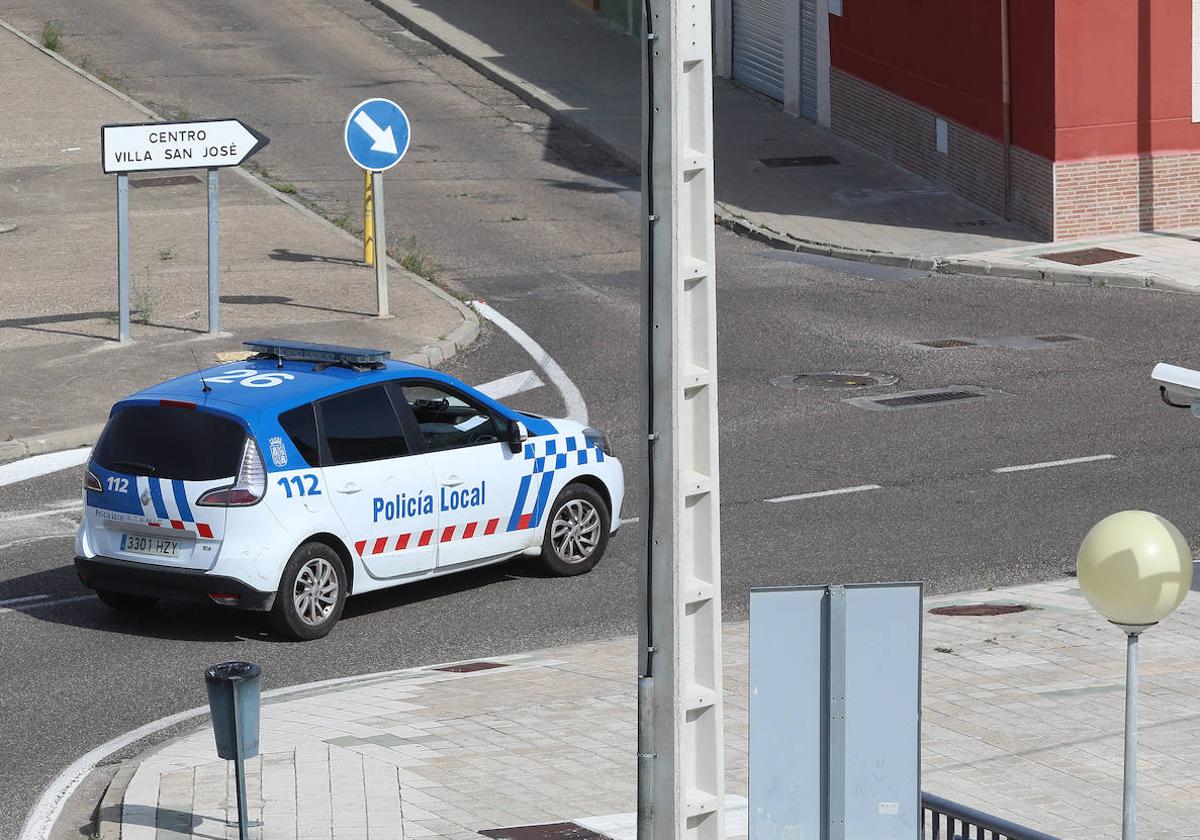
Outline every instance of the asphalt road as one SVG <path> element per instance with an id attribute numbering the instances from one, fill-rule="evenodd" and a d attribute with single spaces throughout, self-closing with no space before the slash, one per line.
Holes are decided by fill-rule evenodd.
<path id="1" fill-rule="evenodd" d="M 1197 422 L 1161 404 L 1148 376 L 1155 360 L 1199 364 L 1194 325 L 1200 300 L 1166 293 L 1040 285 L 982 278 L 922 276 L 896 270 L 791 258 L 718 230 L 723 549 L 725 616 L 744 617 L 750 585 L 920 578 L 938 592 L 1057 577 L 1072 565 L 1078 541 L 1093 522 L 1118 509 L 1143 506 L 1171 518 L 1194 540 L 1200 529 L 1194 506 Z M 128 4 L 122 0 L 0 0 L 0 17 L 35 33 L 48 17 L 64 21 L 65 52 L 111 74 L 135 98 L 193 116 L 240 116 L 273 138 L 258 162 L 325 213 L 353 218 L 362 180 L 340 146 L 347 109 L 369 95 L 402 101 L 415 126 L 413 149 L 388 180 L 390 241 L 428 252 L 442 283 L 466 297 L 483 298 L 539 340 L 581 389 L 594 425 L 609 430 L 631 477 L 636 474 L 638 250 L 633 176 L 578 138 L 407 32 L 360 0 Z M 259 618 L 209 608 L 174 607 L 141 621 L 114 616 L 84 594 L 70 567 L 78 469 L 0 487 L 0 601 L 49 596 L 0 608 L 0 717 L 6 761 L 0 764 L 0 837 L 13 837 L 47 780 L 95 745 L 162 716 L 204 703 L 200 668 L 227 657 L 262 662 L 268 687 L 615 635 L 635 628 L 636 524 L 613 540 L 607 560 L 588 576 L 555 581 L 520 563 L 355 599 L 332 637 L 304 645 L 277 643 Z M 453 373 L 477 384 L 533 367 L 530 358 L 504 334 L 489 328 L 476 347 L 448 365 Z M 868 411 L 845 399 L 955 384 L 996 389 L 997 396 L 899 410 Z M 898 377 L 895 386 L 856 390 L 779 388 L 773 377 L 824 370 L 874 371 Z M 1004 346 L 922 349 L 911 342 L 959 336 L 988 338 L 1056 334 L 1086 336 L 1032 350 Z M 548 385 L 510 400 L 519 407 L 552 415 L 563 412 L 562 397 Z M 1113 457 L 1015 473 L 993 469 L 1101 455 Z M 875 489 L 771 503 L 767 499 L 873 485 Z M 637 515 L 635 492 L 624 515 Z"/>

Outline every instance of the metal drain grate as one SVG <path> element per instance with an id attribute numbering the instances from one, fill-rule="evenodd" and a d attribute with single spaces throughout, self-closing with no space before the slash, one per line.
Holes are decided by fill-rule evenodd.
<path id="1" fill-rule="evenodd" d="M 967 616 L 971 617 L 994 616 L 1018 613 L 1031 609 L 1028 605 L 1011 604 L 979 603 L 975 604 L 957 605 L 934 608 L 929 610 L 932 615 L 960 617 Z"/>
<path id="2" fill-rule="evenodd" d="M 942 339 L 936 340 L 913 342 L 917 345 L 935 349 L 946 349 L 977 346 L 976 342 L 959 339 Z"/>
<path id="3" fill-rule="evenodd" d="M 497 840 L 610 840 L 605 836 L 572 822 L 560 822 L 543 824 L 516 826 L 505 828 L 479 830 L 478 834 Z"/>
<path id="4" fill-rule="evenodd" d="M 192 175 L 178 175 L 174 176 L 168 176 L 145 178 L 129 181 L 130 188 L 164 187 L 184 185 L 196 183 L 197 184 L 201 183 L 200 179 Z"/>
<path id="5" fill-rule="evenodd" d="M 837 159 L 828 155 L 805 156 L 770 158 L 760 159 L 760 163 L 769 168 L 781 168 L 834 165 L 840 163 Z"/>
<path id="6" fill-rule="evenodd" d="M 1043 254 L 1039 255 L 1040 259 L 1078 266 L 1084 266 L 1097 264 L 1135 257 L 1139 255 L 1102 248 L 1088 248 L 1078 250 Z"/>
<path id="7" fill-rule="evenodd" d="M 1052 335 L 1034 336 L 1039 341 L 1050 343 L 1060 343 L 1080 341 L 1085 340 L 1082 336 L 1062 334 L 1056 334 Z"/>
<path id="8" fill-rule="evenodd" d="M 485 661 L 470 662 L 433 668 L 432 670 L 445 672 L 460 673 L 468 673 L 499 668 L 506 667 L 505 663 L 500 663 Z"/>
<path id="9" fill-rule="evenodd" d="M 845 401 L 863 409 L 881 411 L 928 407 L 986 399 L 1005 395 L 1001 391 L 970 385 L 952 385 L 941 388 L 920 390 L 882 396 L 858 397 L 846 399 Z"/>
<path id="10" fill-rule="evenodd" d="M 876 400 L 877 403 L 889 408 L 894 408 L 948 402 L 966 399 L 979 398 L 985 395 L 976 392 L 960 391 L 941 391 L 943 392 L 927 393 L 880 399 Z"/>

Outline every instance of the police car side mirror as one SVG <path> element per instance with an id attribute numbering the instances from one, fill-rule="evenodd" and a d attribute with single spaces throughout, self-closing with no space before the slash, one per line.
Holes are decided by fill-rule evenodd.
<path id="1" fill-rule="evenodd" d="M 514 453 L 520 453 L 523 449 L 525 443 L 528 437 L 528 430 L 521 421 L 513 421 L 509 423 L 509 444 L 510 450 Z"/>

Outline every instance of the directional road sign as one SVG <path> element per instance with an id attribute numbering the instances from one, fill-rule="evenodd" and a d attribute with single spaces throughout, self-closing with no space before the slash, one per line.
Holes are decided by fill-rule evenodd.
<path id="1" fill-rule="evenodd" d="M 344 134 L 347 151 L 356 164 L 368 171 L 381 172 L 391 168 L 403 158 L 408 149 L 410 137 L 410 124 L 405 112 L 394 102 L 380 97 L 363 101 L 352 110 L 346 122 Z"/>
<path id="2" fill-rule="evenodd" d="M 165 122 L 103 125 L 101 138 L 103 170 L 106 174 L 158 170 L 229 167 L 238 165 L 268 144 L 268 138 L 235 118 L 185 122 Z"/>

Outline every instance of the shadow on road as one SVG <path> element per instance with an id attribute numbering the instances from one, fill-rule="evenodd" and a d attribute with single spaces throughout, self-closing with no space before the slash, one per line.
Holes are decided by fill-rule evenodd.
<path id="1" fill-rule="evenodd" d="M 73 565 L 65 565 L 57 568 L 39 571 L 0 582 L 0 601 L 20 599 L 51 592 L 50 603 L 38 601 L 11 604 L 5 608 L 46 623 L 124 635 L 175 641 L 210 642 L 259 641 L 277 643 L 288 642 L 272 634 L 266 614 L 192 602 L 163 600 L 153 609 L 144 613 L 121 613 L 106 606 L 78 581 Z M 438 599 L 520 578 L 544 578 L 549 576 L 527 560 L 519 559 L 504 564 L 455 574 L 354 597 L 347 601 L 341 622 L 350 625 L 373 614 Z"/>

